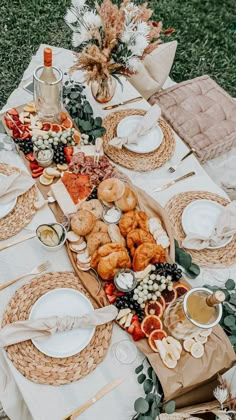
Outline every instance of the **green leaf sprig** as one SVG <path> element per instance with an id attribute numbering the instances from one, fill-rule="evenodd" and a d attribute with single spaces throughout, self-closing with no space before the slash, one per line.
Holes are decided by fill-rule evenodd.
<path id="1" fill-rule="evenodd" d="M 205 285 L 204 287 L 206 287 L 214 292 L 217 290 L 221 290 L 225 293 L 226 298 L 223 304 L 223 312 L 220 324 L 226 333 L 236 353 L 236 284 L 234 280 L 228 279 L 225 283 L 224 287 L 220 288 L 216 286 Z"/>
<path id="2" fill-rule="evenodd" d="M 135 369 L 135 373 L 138 375 L 137 378 L 138 383 L 143 385 L 144 396 L 138 398 L 134 403 L 134 409 L 136 413 L 132 418 L 134 420 L 156 420 L 157 416 L 159 416 L 162 411 L 168 414 L 172 414 L 175 410 L 175 401 L 172 400 L 164 404 L 163 402 L 164 396 L 162 388 L 159 380 L 155 372 L 146 359 L 144 359 L 141 365 L 140 365 Z"/>
<path id="3" fill-rule="evenodd" d="M 73 81 L 71 78 L 64 83 L 63 90 L 63 102 L 66 109 L 82 134 L 86 134 L 88 137 L 88 142 L 94 145 L 96 138 L 103 136 L 107 130 L 102 126 L 102 118 L 98 117 L 94 118 L 93 114 L 93 110 L 90 104 L 87 100 L 83 92 L 85 88 L 81 83 Z"/>
<path id="4" fill-rule="evenodd" d="M 175 241 L 175 258 L 177 263 L 183 267 L 187 276 L 192 279 L 196 278 L 200 273 L 200 267 L 196 264 L 192 262 L 192 258 L 190 254 L 186 252 L 183 248 L 180 248 L 178 243 L 176 239 Z"/>

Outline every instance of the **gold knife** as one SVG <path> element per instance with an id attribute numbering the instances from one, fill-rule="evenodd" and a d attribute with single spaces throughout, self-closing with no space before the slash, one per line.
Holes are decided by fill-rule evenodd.
<path id="1" fill-rule="evenodd" d="M 119 378 L 104 386 L 101 390 L 97 392 L 95 396 L 89 400 L 84 404 L 80 407 L 67 416 L 62 419 L 64 420 L 73 420 L 81 414 L 97 401 L 110 392 L 115 388 L 121 384 L 124 380 L 124 378 Z"/>
<path id="2" fill-rule="evenodd" d="M 36 236 L 36 232 L 32 233 L 23 237 L 17 239 L 13 241 L 6 245 L 4 245 L 0 247 L 0 251 L 1 251 L 17 244 L 32 238 Z"/>
<path id="3" fill-rule="evenodd" d="M 123 102 L 121 102 L 117 104 L 112 105 L 104 107 L 103 106 L 103 110 L 110 110 L 120 106 L 132 103 L 138 101 L 142 100 L 143 98 L 144 97 L 140 96 Z"/>
<path id="4" fill-rule="evenodd" d="M 162 191 L 167 188 L 182 180 L 183 180 L 192 176 L 195 175 L 195 172 L 190 172 L 186 174 L 176 179 L 175 179 L 168 183 L 164 185 L 153 190 L 153 192 L 157 192 Z"/>

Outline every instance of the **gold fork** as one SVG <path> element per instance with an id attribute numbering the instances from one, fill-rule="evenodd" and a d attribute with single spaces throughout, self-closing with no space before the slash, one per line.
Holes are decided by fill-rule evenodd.
<path id="1" fill-rule="evenodd" d="M 31 272 L 24 274 L 12 280 L 1 285 L 0 286 L 0 291 L 11 285 L 15 283 L 19 280 L 27 276 L 32 275 L 38 275 L 45 271 L 48 267 L 49 265 L 49 261 L 45 261 L 47 262 L 43 263 L 31 270 Z"/>
<path id="2" fill-rule="evenodd" d="M 171 173 L 175 172 L 176 170 L 185 159 L 192 154 L 196 152 L 194 148 L 191 148 L 187 154 L 183 156 L 181 160 L 176 164 L 170 167 L 169 167 L 168 171 Z"/>

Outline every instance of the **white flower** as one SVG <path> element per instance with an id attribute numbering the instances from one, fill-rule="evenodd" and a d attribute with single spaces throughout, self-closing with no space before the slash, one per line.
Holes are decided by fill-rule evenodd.
<path id="1" fill-rule="evenodd" d="M 127 60 L 126 67 L 132 72 L 136 72 L 138 69 L 140 61 L 137 57 L 132 57 Z"/>
<path id="2" fill-rule="evenodd" d="M 96 27 L 98 28 L 102 26 L 102 24 L 101 17 L 93 11 L 88 11 L 84 13 L 83 18 L 83 19 L 88 26 L 91 27 Z"/>
<path id="3" fill-rule="evenodd" d="M 138 34 L 135 39 L 135 44 L 131 45 L 128 47 L 131 52 L 135 55 L 138 56 L 142 56 L 142 55 L 144 51 L 147 47 L 149 44 L 147 37 L 143 35 Z"/>
<path id="4" fill-rule="evenodd" d="M 77 21 L 77 17 L 76 16 L 70 9 L 68 9 L 66 14 L 64 18 L 66 23 L 68 24 L 75 23 Z"/>
<path id="5" fill-rule="evenodd" d="M 228 393 L 227 389 L 219 387 L 217 387 L 213 392 L 214 397 L 219 401 L 221 405 L 226 401 L 228 397 Z"/>
<path id="6" fill-rule="evenodd" d="M 76 9 L 80 10 L 84 8 L 85 6 L 86 0 L 72 0 L 72 4 Z"/>
<path id="7" fill-rule="evenodd" d="M 80 45 L 84 42 L 89 40 L 91 37 L 90 33 L 89 32 L 85 30 L 81 30 L 81 32 L 74 32 L 72 36 L 72 44 L 74 47 L 78 47 Z"/>
<path id="8" fill-rule="evenodd" d="M 131 38 L 133 34 L 132 30 L 131 30 L 127 27 L 124 31 L 120 36 L 120 38 L 121 42 L 129 44 L 127 43 L 129 43 Z"/>
<path id="9" fill-rule="evenodd" d="M 150 28 L 146 22 L 140 21 L 137 24 L 137 30 L 138 34 L 140 34 L 146 36 L 149 34 L 150 30 Z"/>

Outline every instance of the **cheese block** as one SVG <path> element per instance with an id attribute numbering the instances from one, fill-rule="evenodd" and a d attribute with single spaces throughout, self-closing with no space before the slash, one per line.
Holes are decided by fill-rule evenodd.
<path id="1" fill-rule="evenodd" d="M 51 189 L 52 193 L 59 205 L 64 214 L 67 215 L 75 213 L 77 211 L 77 207 L 74 203 L 67 190 L 61 180 L 57 181 L 59 182 L 52 184 Z"/>
<path id="2" fill-rule="evenodd" d="M 127 308 L 123 308 L 125 309 L 121 309 L 118 314 L 116 320 L 118 320 L 125 316 L 126 315 L 128 315 L 131 311 L 131 309 Z"/>

